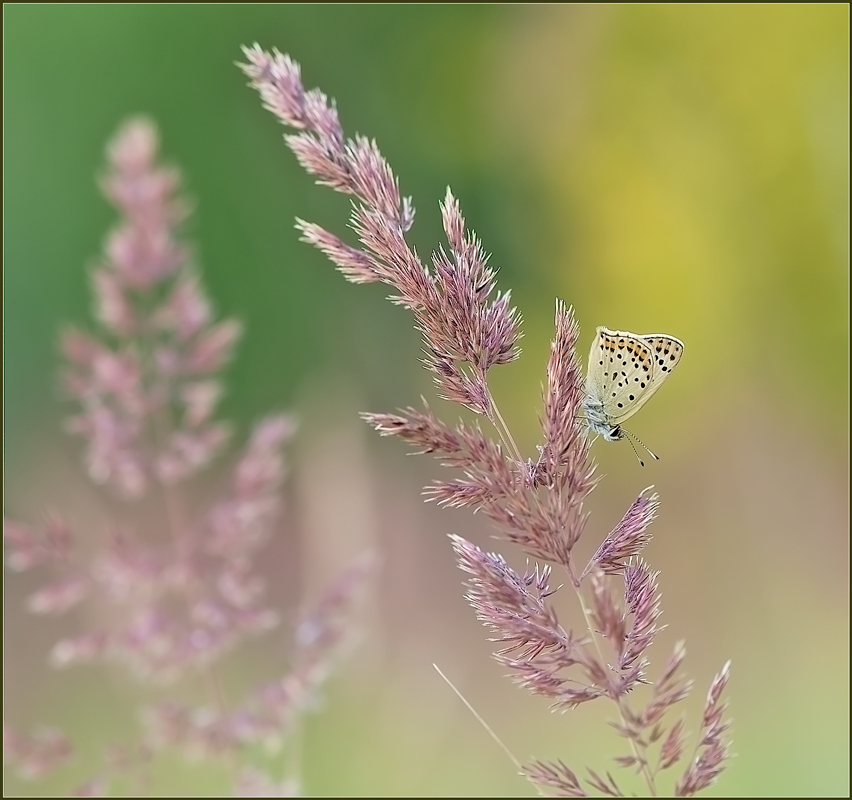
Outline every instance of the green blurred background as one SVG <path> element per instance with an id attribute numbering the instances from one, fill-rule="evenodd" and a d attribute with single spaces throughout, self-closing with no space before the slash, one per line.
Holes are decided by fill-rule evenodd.
<path id="1" fill-rule="evenodd" d="M 419 487 L 437 474 L 438 466 L 370 433 L 357 419 L 358 410 L 387 410 L 434 396 L 407 313 L 385 302 L 382 288 L 347 285 L 322 256 L 296 240 L 295 215 L 343 232 L 349 201 L 311 183 L 281 141 L 281 129 L 235 67 L 241 43 L 277 47 L 302 63 L 304 81 L 336 98 L 346 132 L 374 136 L 419 210 L 411 238 L 424 257 L 441 241 L 438 202 L 449 184 L 525 317 L 524 356 L 492 374 L 504 417 L 532 456 L 555 296 L 575 305 L 584 358 L 595 326 L 677 335 L 687 346 L 678 374 L 629 425 L 662 459 L 642 469 L 626 444 L 594 446 L 604 480 L 590 502 L 589 553 L 641 489 L 654 483 L 663 505 L 647 557 L 661 573 L 665 630 L 651 655 L 659 665 L 677 638 L 688 642 L 687 670 L 698 683 L 688 706 L 693 728 L 710 678 L 728 657 L 734 661 L 730 690 L 736 757 L 713 792 L 719 795 L 849 795 L 848 402 L 848 9 L 847 5 L 669 6 L 4 6 L 5 81 L 4 480 L 6 514 L 32 523 L 49 507 L 100 533 L 108 517 L 78 468 L 79 446 L 60 435 L 56 343 L 58 326 L 90 317 L 87 273 L 115 216 L 95 187 L 106 141 L 125 117 L 142 112 L 158 121 L 166 159 L 180 166 L 196 210 L 187 227 L 218 311 L 240 317 L 246 326 L 223 410 L 242 430 L 271 409 L 288 408 L 300 418 L 282 537 L 269 560 L 276 597 L 291 609 L 365 546 L 381 552 L 384 568 L 365 605 L 359 646 L 329 685 L 325 703 L 307 721 L 301 743 L 303 782 L 307 794 L 533 794 L 430 666 L 437 661 L 518 757 L 559 757 L 575 768 L 607 769 L 618 744 L 605 724 L 611 710 L 590 707 L 559 717 L 504 679 L 464 598 L 445 533 L 456 532 L 494 548 L 484 521 L 422 505 Z M 58 791 L 95 770 L 103 742 L 134 736 L 136 689 L 118 673 L 105 683 L 93 671 L 54 673 L 41 666 L 62 625 L 26 616 L 21 605 L 35 578 L 5 580 L 5 717 L 13 725 L 41 722 L 63 725 L 82 745 L 85 759 L 47 784 L 6 783 L 11 793 Z M 280 666 L 287 638 L 275 634 L 226 667 L 234 691 Z M 175 764 L 164 767 L 162 792 L 222 793 L 222 775 Z M 497 545 L 520 568 L 522 554 Z"/>

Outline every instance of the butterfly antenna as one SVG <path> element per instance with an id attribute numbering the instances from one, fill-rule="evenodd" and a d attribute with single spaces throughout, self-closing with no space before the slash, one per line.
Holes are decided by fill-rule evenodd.
<path id="1" fill-rule="evenodd" d="M 622 428 L 621 430 L 627 437 L 641 465 L 644 467 L 645 465 L 641 458 L 639 456 L 633 441 L 638 442 L 655 460 L 659 460 L 659 457 L 644 444 L 638 437 Z"/>

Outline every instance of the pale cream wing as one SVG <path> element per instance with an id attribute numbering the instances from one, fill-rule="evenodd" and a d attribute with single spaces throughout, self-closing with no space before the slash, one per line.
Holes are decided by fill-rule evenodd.
<path id="1" fill-rule="evenodd" d="M 684 350 L 684 344 L 678 338 L 663 334 L 648 334 L 637 337 L 647 346 L 651 356 L 651 368 L 648 374 L 650 379 L 643 388 L 639 381 L 640 392 L 635 394 L 635 399 L 631 401 L 628 412 L 619 419 L 619 423 L 640 409 L 660 387 L 680 361 Z"/>
<path id="2" fill-rule="evenodd" d="M 587 380 L 587 393 L 590 399 L 599 401 L 608 423 L 615 427 L 634 414 L 658 387 L 660 381 L 654 382 L 656 360 L 653 351 L 653 343 L 646 342 L 644 338 L 628 332 L 614 331 L 600 326 L 590 352 Z"/>

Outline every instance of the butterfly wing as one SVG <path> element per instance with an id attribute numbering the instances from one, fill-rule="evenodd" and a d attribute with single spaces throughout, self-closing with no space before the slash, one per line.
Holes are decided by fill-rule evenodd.
<path id="1" fill-rule="evenodd" d="M 641 335 L 599 327 L 590 354 L 587 381 L 587 395 L 589 400 L 599 402 L 603 414 L 608 424 L 614 427 L 619 425 L 638 411 L 656 391 L 680 360 L 683 352 L 683 343 L 674 337 L 660 334 Z"/>
<path id="2" fill-rule="evenodd" d="M 642 402 L 643 403 L 652 395 L 667 378 L 680 361 L 684 348 L 683 343 L 677 338 L 663 334 L 648 334 L 641 337 L 644 342 L 650 347 L 654 360 L 654 367 L 652 371 L 652 376 L 648 391 Z"/>

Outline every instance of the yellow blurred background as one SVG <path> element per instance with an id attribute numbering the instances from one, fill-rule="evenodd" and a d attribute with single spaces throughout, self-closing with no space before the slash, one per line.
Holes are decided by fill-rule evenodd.
<path id="1" fill-rule="evenodd" d="M 281 536 L 265 561 L 286 617 L 364 547 L 378 552 L 383 564 L 359 623 L 359 642 L 329 684 L 323 705 L 307 718 L 299 747 L 306 794 L 530 794 L 534 793 L 431 667 L 437 662 L 518 757 L 563 758 L 573 769 L 609 770 L 620 743 L 605 723 L 613 712 L 593 705 L 559 716 L 506 680 L 467 604 L 446 534 L 459 533 L 523 566 L 523 554 L 493 539 L 484 520 L 423 505 L 420 490 L 439 466 L 371 433 L 356 417 L 359 410 L 387 411 L 434 396 L 408 315 L 385 301 L 383 289 L 348 285 L 292 228 L 297 215 L 343 234 L 349 203 L 305 176 L 236 66 L 241 43 L 277 47 L 302 63 L 304 81 L 336 98 L 345 131 L 375 137 L 419 211 L 411 237 L 423 257 L 441 242 L 438 202 L 450 184 L 526 320 L 523 359 L 491 373 L 502 410 L 528 455 L 533 455 L 555 297 L 576 307 L 584 359 L 595 326 L 675 335 L 687 345 L 678 373 L 628 426 L 662 458 L 642 469 L 625 443 L 593 446 L 604 479 L 589 503 L 591 518 L 582 547 L 591 552 L 642 488 L 653 483 L 663 502 L 646 558 L 661 574 L 665 630 L 651 654 L 658 668 L 677 639 L 685 639 L 696 695 L 685 705 L 693 730 L 712 674 L 732 658 L 730 699 L 736 757 L 710 795 L 842 796 L 849 793 L 848 400 L 849 375 L 848 278 L 849 11 L 847 5 L 279 6 L 6 6 L 5 10 L 4 485 L 6 514 L 29 523 L 56 509 L 94 538 L 103 532 L 113 507 L 89 486 L 79 466 L 79 445 L 61 435 L 56 342 L 59 326 L 91 318 L 87 272 L 114 217 L 95 187 L 105 143 L 125 117 L 142 112 L 158 121 L 166 159 L 180 166 L 197 210 L 187 227 L 217 309 L 242 318 L 247 330 L 230 373 L 224 411 L 242 430 L 270 410 L 286 407 L 299 417 Z M 59 793 L 96 770 L 103 743 L 136 735 L 135 702 L 153 696 L 116 672 L 106 683 L 95 669 L 53 673 L 43 663 L 59 632 L 86 619 L 55 622 L 25 615 L 23 603 L 37 576 L 5 576 L 4 693 L 6 722 L 60 724 L 82 745 L 83 759 L 43 784 L 6 783 L 12 794 Z M 288 625 L 225 665 L 233 696 L 283 664 Z M 223 774 L 175 763 L 163 766 L 162 790 L 211 795 L 228 791 Z M 456 409 L 435 401 L 445 420 L 455 420 Z"/>

